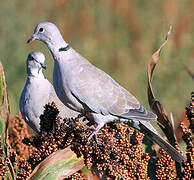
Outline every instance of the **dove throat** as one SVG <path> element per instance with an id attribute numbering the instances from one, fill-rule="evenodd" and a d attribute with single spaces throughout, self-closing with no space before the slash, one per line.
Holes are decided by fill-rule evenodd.
<path id="1" fill-rule="evenodd" d="M 44 78 L 44 76 L 42 72 L 42 69 L 28 68 L 27 69 L 27 73 L 28 77 L 33 77 Z"/>

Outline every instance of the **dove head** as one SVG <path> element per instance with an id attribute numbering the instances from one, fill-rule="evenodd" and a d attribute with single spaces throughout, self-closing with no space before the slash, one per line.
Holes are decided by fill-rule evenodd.
<path id="1" fill-rule="evenodd" d="M 43 76 L 42 72 L 42 68 L 45 69 L 46 69 L 46 65 L 44 64 L 45 58 L 44 54 L 40 52 L 31 52 L 28 56 L 26 64 L 27 66 L 27 72 L 28 76 L 35 76 L 33 77 L 39 76 Z"/>
<path id="2" fill-rule="evenodd" d="M 49 47 L 54 46 L 58 46 L 62 44 L 64 45 L 65 43 L 62 37 L 60 32 L 55 24 L 48 22 L 42 22 L 35 27 L 34 32 L 32 36 L 27 42 L 28 43 L 29 43 L 34 40 L 39 40 L 43 42 Z"/>

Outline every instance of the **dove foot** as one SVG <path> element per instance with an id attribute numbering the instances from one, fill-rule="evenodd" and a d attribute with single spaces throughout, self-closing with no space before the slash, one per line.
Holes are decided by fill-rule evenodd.
<path id="1" fill-rule="evenodd" d="M 95 139 L 98 144 L 97 134 L 104 125 L 105 124 L 100 124 L 94 129 L 94 133 L 93 131 L 92 133 L 89 137 L 88 140 L 89 142 L 94 135 L 95 137 Z"/>

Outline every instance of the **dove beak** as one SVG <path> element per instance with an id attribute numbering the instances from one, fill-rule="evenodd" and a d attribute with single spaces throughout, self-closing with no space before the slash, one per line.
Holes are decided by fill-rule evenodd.
<path id="1" fill-rule="evenodd" d="M 44 63 L 40 63 L 41 67 L 46 70 L 46 65 Z"/>
<path id="2" fill-rule="evenodd" d="M 32 41 L 37 39 L 37 38 L 36 34 L 33 34 L 30 39 L 27 40 L 27 43 L 30 43 Z"/>

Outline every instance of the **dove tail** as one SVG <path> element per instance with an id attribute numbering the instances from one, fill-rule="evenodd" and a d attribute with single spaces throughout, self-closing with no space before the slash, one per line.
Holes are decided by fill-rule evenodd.
<path id="1" fill-rule="evenodd" d="M 155 129 L 149 122 L 143 122 L 141 121 L 139 125 L 142 132 L 143 133 L 150 139 L 156 143 L 166 151 L 172 158 L 174 160 L 178 162 L 181 162 L 186 159 L 170 144 L 165 140 L 164 139 Z"/>

